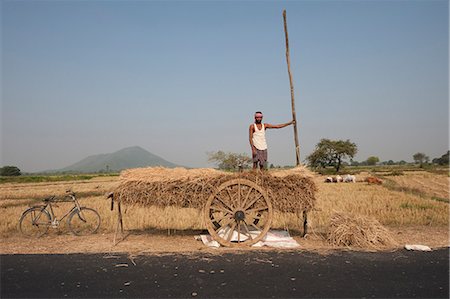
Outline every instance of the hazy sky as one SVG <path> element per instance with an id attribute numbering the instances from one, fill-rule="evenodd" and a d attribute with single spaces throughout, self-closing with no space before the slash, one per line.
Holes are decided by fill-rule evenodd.
<path id="1" fill-rule="evenodd" d="M 359 151 L 354 160 L 362 161 L 373 154 L 383 160 L 411 160 L 414 153 L 423 152 L 432 158 L 439 157 L 449 149 L 449 59 L 449 1 L 48 1 L 1 1 L 1 85 L 1 165 L 17 165 L 22 171 L 35 171 L 64 167 L 92 154 L 108 153 L 130 146 L 138 145 L 174 163 L 192 167 L 208 167 L 206 152 L 220 150 L 250 153 L 247 130 L 255 111 L 263 110 L 265 122 L 275 124 L 291 121 L 290 92 L 286 62 L 282 10 L 287 10 L 291 57 L 302 160 L 312 151 L 321 138 L 349 139 L 357 144 Z M 269 162 L 278 165 L 293 165 L 295 161 L 293 129 L 268 130 Z"/>

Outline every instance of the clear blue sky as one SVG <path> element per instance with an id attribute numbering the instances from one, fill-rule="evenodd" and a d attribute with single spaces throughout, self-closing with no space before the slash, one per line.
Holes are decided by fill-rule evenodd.
<path id="1" fill-rule="evenodd" d="M 218 150 L 250 153 L 247 130 L 255 111 L 263 110 L 265 122 L 275 124 L 290 121 L 291 115 L 289 83 L 286 65 L 282 10 L 287 10 L 291 57 L 302 160 L 312 151 L 321 138 L 349 139 L 357 144 L 359 151 L 354 160 L 362 161 L 373 154 L 383 160 L 411 160 L 414 153 L 423 152 L 432 158 L 439 157 L 449 149 L 449 1 L 424 1 L 1 1 L 1 88 L 1 165 L 17 165 L 23 171 L 35 171 L 64 167 L 92 154 L 108 153 L 130 146 L 138 145 L 174 163 L 192 167 L 208 167 L 206 152 Z M 292 127 L 268 131 L 269 162 L 278 165 L 294 165 L 295 157 Z"/>

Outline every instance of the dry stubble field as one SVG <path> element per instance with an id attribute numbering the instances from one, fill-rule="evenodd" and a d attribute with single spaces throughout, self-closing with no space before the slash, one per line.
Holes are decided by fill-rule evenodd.
<path id="1" fill-rule="evenodd" d="M 127 231 L 132 233 L 123 241 L 113 248 L 112 243 L 116 214 L 110 211 L 110 203 L 104 195 L 113 190 L 118 183 L 118 177 L 99 177 L 88 180 L 78 181 L 34 183 L 6 183 L 0 185 L 0 208 L 2 212 L 2 220 L 0 224 L 0 235 L 2 239 L 1 253 L 40 252 L 103 252 L 108 251 L 149 252 L 162 251 L 193 251 L 205 249 L 201 243 L 194 240 L 194 235 L 198 234 L 204 227 L 200 211 L 194 209 L 166 208 L 131 206 L 124 207 L 124 224 Z M 300 238 L 299 233 L 301 229 L 299 218 L 294 214 L 275 213 L 272 228 L 289 229 L 302 246 L 307 249 L 330 249 L 325 240 L 331 216 L 335 212 L 343 212 L 355 215 L 373 217 L 391 230 L 399 245 L 420 243 L 434 247 L 448 246 L 449 205 L 448 201 L 449 177 L 445 175 L 412 172 L 394 178 L 396 183 L 421 188 L 421 196 L 410 192 L 397 191 L 377 185 L 369 185 L 365 182 L 329 184 L 323 182 L 323 177 L 319 176 L 315 178 L 318 188 L 316 209 L 309 216 L 310 232 L 306 239 Z M 31 240 L 21 236 L 17 229 L 18 220 L 21 214 L 28 206 L 49 195 L 62 196 L 67 189 L 71 189 L 77 193 L 82 204 L 96 209 L 102 217 L 101 231 L 97 235 L 86 237 L 74 237 L 69 234 L 64 223 L 56 230 L 50 230 L 48 236 L 39 239 Z M 59 204 L 55 214 L 60 215 L 67 210 L 70 204 Z M 435 200 L 435 196 L 446 199 L 447 202 Z M 357 179 L 362 180 L 365 174 L 361 174 Z"/>

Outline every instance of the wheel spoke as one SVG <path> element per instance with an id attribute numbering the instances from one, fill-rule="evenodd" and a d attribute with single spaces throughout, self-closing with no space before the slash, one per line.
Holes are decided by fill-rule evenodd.
<path id="1" fill-rule="evenodd" d="M 240 222 L 242 221 L 238 221 L 237 225 L 238 239 L 238 243 L 240 243 L 240 235 L 241 237 L 240 230 Z"/>
<path id="2" fill-rule="evenodd" d="M 220 211 L 228 214 L 232 214 L 233 212 L 228 209 L 224 208 L 225 207 L 211 206 L 210 209 L 213 210 Z"/>
<path id="3" fill-rule="evenodd" d="M 238 191 L 237 189 L 238 195 L 237 206 L 240 207 L 241 201 L 241 185 L 239 181 L 238 184 Z"/>
<path id="4" fill-rule="evenodd" d="M 216 233 L 217 233 L 223 228 L 227 226 L 235 219 L 231 218 L 223 224 L 217 229 L 216 228 Z"/>
<path id="5" fill-rule="evenodd" d="M 256 224 L 251 223 L 250 225 L 257 229 L 259 231 L 260 231 L 262 230 L 255 225 Z"/>
<path id="6" fill-rule="evenodd" d="M 233 207 L 228 203 L 226 201 L 219 197 L 219 195 L 215 195 L 215 198 L 219 200 L 225 207 L 231 210 L 233 210 Z"/>
<path id="7" fill-rule="evenodd" d="M 226 188 L 226 190 L 228 194 L 229 198 L 230 196 L 231 203 L 232 205 L 233 201 L 233 198 L 228 188 Z M 234 206 L 230 207 L 233 209 Z"/>
<path id="8" fill-rule="evenodd" d="M 221 221 L 225 219 L 228 220 L 233 218 L 230 216 L 225 215 L 224 217 L 223 215 L 223 217 L 219 219 L 215 217 L 214 217 L 213 221 L 214 219 L 219 225 Z"/>
<path id="9" fill-rule="evenodd" d="M 231 239 L 234 231 L 234 229 L 236 226 L 236 222 L 233 222 L 233 223 L 228 233 L 227 242 L 230 242 Z"/>
<path id="10" fill-rule="evenodd" d="M 244 210 L 246 210 L 254 204 L 258 199 L 262 197 L 262 196 L 260 193 L 256 198 L 251 201 L 249 205 L 248 203 L 248 205 L 244 207 Z"/>
<path id="11" fill-rule="evenodd" d="M 253 187 L 250 187 L 250 189 L 245 197 L 241 207 L 245 207 L 247 201 L 251 192 L 253 189 Z"/>
<path id="12" fill-rule="evenodd" d="M 268 209 L 267 205 L 266 207 L 254 208 L 255 209 L 246 210 L 246 213 L 250 213 L 255 212 L 268 210 Z"/>
<path id="13" fill-rule="evenodd" d="M 247 225 L 248 224 L 244 221 L 246 220 L 243 221 L 244 227 L 250 239 L 253 240 L 253 237 L 252 237 Z"/>

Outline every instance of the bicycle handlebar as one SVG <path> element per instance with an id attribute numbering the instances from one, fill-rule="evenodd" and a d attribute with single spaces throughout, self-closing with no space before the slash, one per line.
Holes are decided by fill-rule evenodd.
<path id="1" fill-rule="evenodd" d="M 41 201 L 45 201 L 44 202 L 54 201 L 55 197 L 55 195 L 52 195 L 52 196 L 45 198 Z"/>
<path id="2" fill-rule="evenodd" d="M 43 199 L 42 201 L 47 202 L 67 202 L 74 201 L 76 200 L 74 191 L 73 193 L 72 191 L 71 193 L 67 195 L 61 200 L 56 199 L 56 195 L 53 195 L 49 197 Z M 68 199 L 66 198 L 70 198 L 70 200 L 64 200 L 64 199 Z"/>

